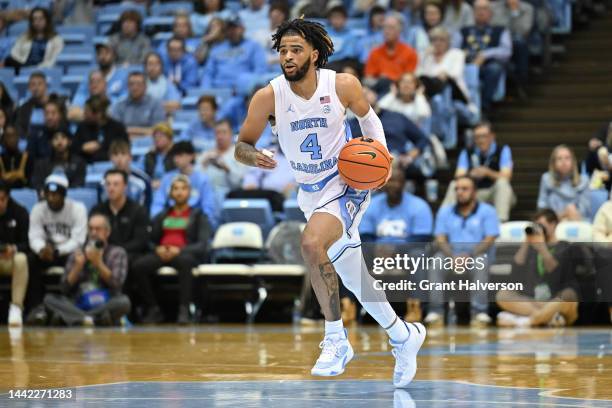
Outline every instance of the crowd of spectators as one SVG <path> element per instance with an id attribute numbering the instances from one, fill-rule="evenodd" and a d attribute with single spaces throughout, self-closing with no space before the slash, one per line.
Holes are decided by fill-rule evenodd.
<path id="1" fill-rule="evenodd" d="M 297 190 L 288 164 L 269 126 L 259 146 L 275 151 L 278 168 L 272 172 L 243 167 L 233 157 L 235 134 L 245 116 L 250 96 L 280 71 L 270 36 L 285 19 L 302 15 L 323 22 L 336 48 L 328 67 L 356 75 L 363 81 L 366 97 L 383 122 L 389 148 L 396 158 L 396 173 L 383 192 L 376 196 L 362 224 L 364 240 L 379 242 L 435 241 L 444 256 L 459 257 L 488 253 L 517 200 L 512 187 L 513 164 L 511 146 L 496 142 L 493 124 L 479 119 L 492 111 L 500 81 L 511 80 L 524 98 L 529 80 L 530 40 L 539 9 L 522 0 L 347 2 L 270 2 L 253 0 L 245 7 L 230 10 L 222 1 L 194 1 L 193 11 L 173 10 L 170 25 L 162 29 L 146 26 L 143 1 L 122 10 L 113 25 L 79 46 L 92 58 L 73 90 L 59 85 L 52 75 L 65 51 L 77 49 L 59 29 L 72 24 L 93 25 L 93 11 L 79 5 L 67 14 L 62 1 L 51 7 L 10 8 L 0 13 L 0 30 L 26 21 L 23 31 L 9 43 L 0 42 L 3 74 L 0 78 L 0 217 L 2 230 L 0 273 L 14 275 L 8 322 L 21 325 L 23 309 L 32 323 L 115 324 L 129 311 L 143 322 L 154 323 L 164 320 L 153 286 L 155 270 L 168 265 L 178 270 L 179 288 L 178 323 L 189 323 L 194 290 L 191 269 L 206 260 L 208 244 L 220 222 L 220 211 L 227 196 L 292 198 Z M 584 172 L 571 149 L 561 144 L 553 150 L 548 171 L 542 175 L 535 221 L 552 229 L 561 221 L 593 221 L 597 240 L 609 242 L 612 232 L 610 202 L 593 203 L 592 190 L 610 191 L 612 124 L 591 141 Z M 433 216 L 434 199 L 422 192 L 442 161 L 439 149 L 440 100 L 448 98 L 462 128 L 473 131 L 473 144 L 467 138 L 442 206 Z M 576 320 L 576 310 L 555 309 L 542 317 L 529 308 L 505 308 L 507 298 L 534 294 L 502 294 L 498 300 L 508 325 L 542 325 L 561 314 L 568 324 Z M 44 273 L 50 267 L 63 267 L 63 295 L 45 294 Z M 29 214 L 9 195 L 12 189 L 32 188 L 40 199 Z M 548 257 L 545 244 L 528 241 L 517 255 L 517 264 L 529 264 L 534 256 Z M 84 204 L 68 197 L 69 190 L 81 187 L 97 189 L 97 203 L 89 212 Z M 472 302 L 472 321 L 488 325 L 487 300 L 477 296 Z M 442 299 L 431 299 L 426 322 L 433 325 L 442 321 Z M 466 80 L 468 67 L 477 69 L 480 91 L 471 90 Z M 562 285 L 553 287 L 551 296 L 577 302 Z M 89 172 L 97 165 L 107 166 L 103 177 L 94 180 Z M 16 90 L 12 78 L 27 78 L 27 89 Z M 354 137 L 360 136 L 359 124 L 353 117 L 349 122 Z M 544 243 L 558 244 L 550 230 Z M 570 271 L 557 274 L 573 284 Z M 440 272 L 429 278 L 438 282 L 446 279 Z M 545 268 L 555 270 L 552 260 Z"/>

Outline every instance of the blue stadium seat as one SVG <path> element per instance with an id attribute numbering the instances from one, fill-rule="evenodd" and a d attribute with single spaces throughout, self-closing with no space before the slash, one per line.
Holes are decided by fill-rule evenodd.
<path id="1" fill-rule="evenodd" d="M 98 187 L 102 180 L 105 172 L 113 167 L 113 163 L 109 161 L 102 162 L 95 162 L 87 166 L 86 171 L 86 176 L 85 183 L 87 187 L 96 188 Z"/>
<path id="2" fill-rule="evenodd" d="M 152 33 L 160 31 L 171 31 L 173 26 L 174 17 L 170 16 L 152 16 L 144 19 L 143 24 L 143 28 L 145 33 Z"/>
<path id="3" fill-rule="evenodd" d="M 30 212 L 35 204 L 39 201 L 37 193 L 34 189 L 22 188 L 24 189 L 12 189 L 10 193 L 11 197 L 18 203 L 24 207 Z"/>
<path id="4" fill-rule="evenodd" d="M 65 35 L 77 34 L 85 36 L 85 41 L 91 41 L 95 35 L 95 27 L 91 25 L 64 25 L 56 27 L 56 31 L 65 39 Z"/>
<path id="5" fill-rule="evenodd" d="M 65 73 L 67 67 L 74 66 L 79 66 L 90 67 L 95 60 L 95 56 L 92 49 L 92 51 L 90 54 L 78 53 L 66 53 L 62 52 L 58 57 L 56 61 L 56 65 L 62 68 Z"/>
<path id="6" fill-rule="evenodd" d="M 0 69 L 0 81 L 2 81 L 5 85 L 8 83 L 12 83 L 15 76 L 15 72 L 13 68 L 9 68 L 3 67 L 1 68 Z"/>
<path id="7" fill-rule="evenodd" d="M 71 98 L 73 97 L 80 84 L 85 80 L 86 76 L 84 75 L 71 75 L 69 74 L 62 77 L 61 83 L 62 87 L 70 91 Z"/>
<path id="8" fill-rule="evenodd" d="M 24 21 L 19 21 L 12 24 L 8 27 L 7 31 L 7 35 L 10 36 L 14 36 L 16 37 L 21 35 L 22 34 L 27 30 L 28 26 L 28 21 L 26 20 Z"/>
<path id="9" fill-rule="evenodd" d="M 284 203 L 284 212 L 286 221 L 295 221 L 306 222 L 305 216 L 303 212 L 299 207 L 296 199 L 287 199 Z"/>
<path id="10" fill-rule="evenodd" d="M 174 135 L 180 135 L 184 130 L 188 128 L 189 124 L 188 122 L 181 122 L 176 120 L 172 122 L 172 127 Z"/>
<path id="11" fill-rule="evenodd" d="M 158 32 L 153 36 L 152 41 L 152 45 L 154 49 L 156 49 L 164 42 L 172 38 L 173 34 L 172 32 Z"/>
<path id="12" fill-rule="evenodd" d="M 130 10 L 136 10 L 144 18 L 146 15 L 146 5 L 142 4 L 135 4 L 112 4 L 106 5 L 98 9 L 96 13 L 96 21 L 100 16 L 107 15 L 116 15 L 118 16 L 125 11 Z"/>
<path id="13" fill-rule="evenodd" d="M 88 212 L 98 203 L 98 194 L 96 189 L 92 188 L 69 188 L 67 194 L 68 197 L 76 201 L 82 202 L 85 206 Z"/>
<path id="14" fill-rule="evenodd" d="M 135 158 L 142 156 L 149 152 L 154 145 L 154 141 L 152 136 L 146 136 L 144 137 L 139 137 L 132 140 L 131 145 L 131 155 Z"/>
<path id="15" fill-rule="evenodd" d="M 154 16 L 173 15 L 179 12 L 193 13 L 193 3 L 188 1 L 172 1 L 174 2 L 162 3 L 157 3 L 152 5 L 150 9 L 150 15 Z"/>
<path id="16" fill-rule="evenodd" d="M 223 203 L 223 207 L 221 213 L 222 222 L 251 222 L 260 226 L 265 236 L 270 232 L 275 223 L 270 203 L 267 199 L 226 199 Z"/>
<path id="17" fill-rule="evenodd" d="M 93 43 L 88 43 L 84 44 L 66 44 L 62 50 L 62 54 L 85 54 L 90 55 L 95 52 L 95 48 Z"/>
<path id="18" fill-rule="evenodd" d="M 197 110 L 178 110 L 174 112 L 174 116 L 173 117 L 175 121 L 181 122 L 185 122 L 189 123 L 198 119 L 199 115 Z"/>
<path id="19" fill-rule="evenodd" d="M 97 68 L 98 67 L 94 65 L 88 66 L 82 66 L 79 65 L 75 66 L 69 66 L 66 75 L 80 75 L 86 77 L 87 77 L 92 70 Z"/>
<path id="20" fill-rule="evenodd" d="M 241 2 L 239 1 L 234 1 L 230 0 L 225 3 L 225 9 L 229 11 L 230 12 L 236 13 L 240 11 L 243 8 Z"/>

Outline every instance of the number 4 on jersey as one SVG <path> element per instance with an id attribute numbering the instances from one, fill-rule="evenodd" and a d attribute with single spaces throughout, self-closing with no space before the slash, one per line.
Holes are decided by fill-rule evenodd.
<path id="1" fill-rule="evenodd" d="M 317 134 L 313 133 L 308 135 L 300 145 L 300 152 L 306 152 L 311 153 L 311 160 L 318 160 L 322 159 L 321 147 L 318 143 Z"/>

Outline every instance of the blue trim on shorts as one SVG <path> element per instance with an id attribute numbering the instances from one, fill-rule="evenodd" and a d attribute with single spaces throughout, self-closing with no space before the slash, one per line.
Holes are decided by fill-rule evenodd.
<path id="1" fill-rule="evenodd" d="M 343 254 L 347 249 L 352 248 L 356 248 L 361 247 L 361 242 L 357 243 L 353 243 L 345 244 L 337 254 L 330 260 L 332 264 L 333 263 L 336 262 Z"/>
<path id="2" fill-rule="evenodd" d="M 326 184 L 339 174 L 338 170 L 336 170 L 336 171 L 326 177 L 322 180 L 316 183 L 311 184 L 307 184 L 299 183 L 299 187 L 304 191 L 309 192 L 318 192 L 322 190 L 326 185 Z"/>
<path id="3" fill-rule="evenodd" d="M 340 204 L 341 215 L 344 219 L 345 223 L 345 229 L 347 234 L 349 238 L 351 238 L 350 229 L 354 223 L 355 218 L 356 218 L 361 210 L 362 205 L 367 198 L 370 191 L 366 190 L 357 192 L 358 191 L 350 187 L 351 194 L 356 196 L 354 201 L 358 201 L 358 205 L 356 202 L 357 209 L 352 217 L 348 212 L 348 210 L 346 207 L 346 201 Z M 363 194 L 362 198 L 360 196 Z"/>

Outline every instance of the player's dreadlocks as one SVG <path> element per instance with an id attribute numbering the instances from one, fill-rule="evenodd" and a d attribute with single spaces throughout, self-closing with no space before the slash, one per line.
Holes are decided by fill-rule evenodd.
<path id="1" fill-rule="evenodd" d="M 327 62 L 329 57 L 333 54 L 334 50 L 333 42 L 324 28 L 320 23 L 297 18 L 283 23 L 272 36 L 273 46 L 272 48 L 279 52 L 281 40 L 284 35 L 298 35 L 305 39 L 312 47 L 318 51 L 319 55 L 316 64 L 316 68 L 322 68 Z"/>

